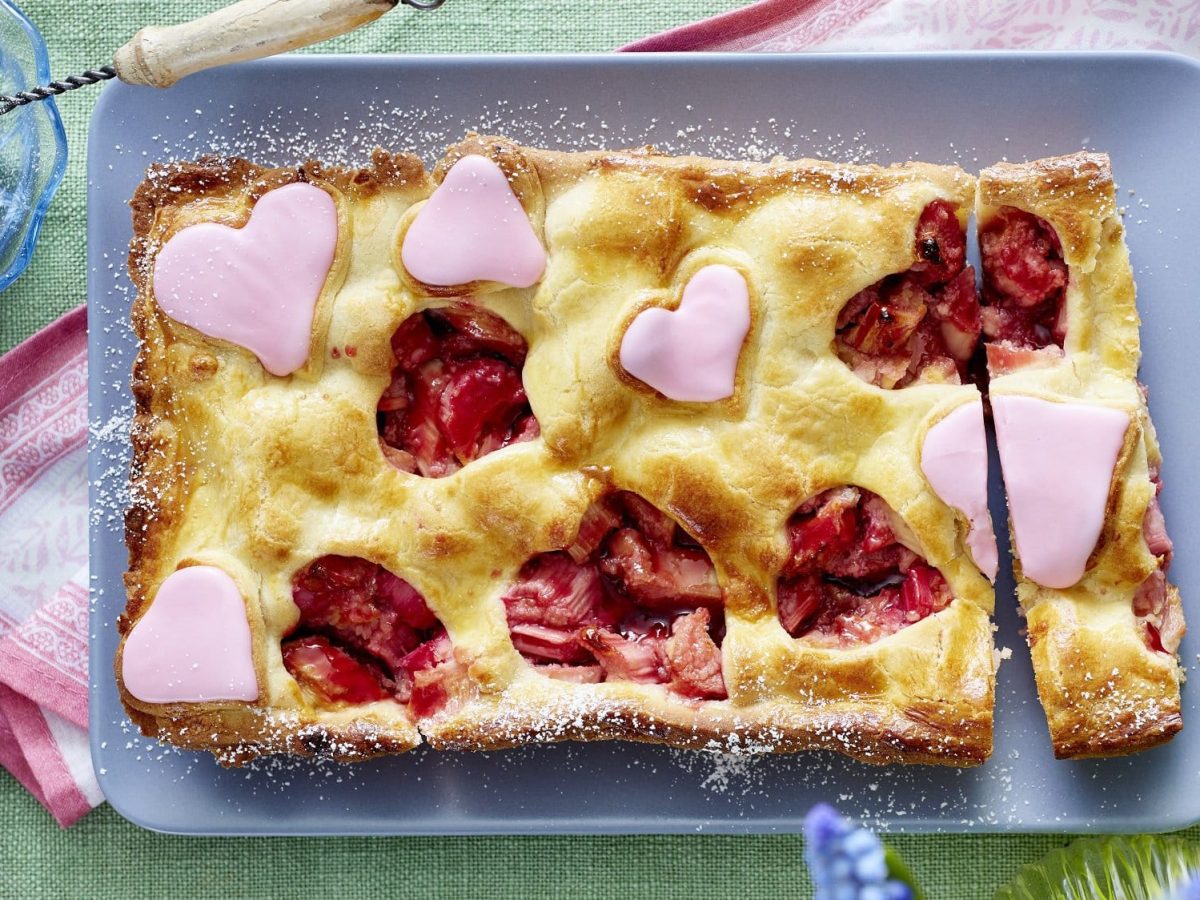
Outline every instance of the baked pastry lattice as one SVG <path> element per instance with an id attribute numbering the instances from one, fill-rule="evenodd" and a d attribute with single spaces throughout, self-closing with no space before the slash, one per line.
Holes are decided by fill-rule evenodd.
<path id="1" fill-rule="evenodd" d="M 964 277 L 964 228 L 974 200 L 975 180 L 958 168 L 914 163 L 888 168 L 808 161 L 728 162 L 639 151 L 560 153 L 471 136 L 428 173 L 415 157 L 380 152 L 360 171 L 321 165 L 268 169 L 234 158 L 154 167 L 135 197 L 131 270 L 137 286 L 133 506 L 126 521 L 130 558 L 117 678 L 128 713 L 145 732 L 237 762 L 277 750 L 354 759 L 415 747 L 498 748 L 537 740 L 625 738 L 696 748 L 833 749 L 867 761 L 976 765 L 990 754 L 994 676 L 987 527 L 970 509 L 984 495 L 982 410 L 978 390 L 962 380 L 980 328 L 972 273 Z M 172 579 L 199 567 L 217 595 L 243 598 L 250 651 L 187 640 L 173 611 L 188 604 Z M 234 299 L 253 295 L 274 302 L 267 327 L 242 327 Z M 945 444 L 974 460 L 960 477 L 937 451 Z M 311 323 L 297 345 L 294 318 Z"/>

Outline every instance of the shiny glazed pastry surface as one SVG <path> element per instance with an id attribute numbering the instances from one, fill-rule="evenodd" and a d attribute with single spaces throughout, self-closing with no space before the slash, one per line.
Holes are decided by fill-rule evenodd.
<path id="1" fill-rule="evenodd" d="M 129 604 L 120 626 L 128 637 L 173 571 L 200 564 L 227 572 L 245 598 L 259 697 L 150 703 L 121 686 L 125 706 L 142 730 L 236 763 L 270 751 L 363 758 L 415 747 L 496 748 L 534 741 L 622 738 L 688 747 L 834 750 L 874 763 L 978 764 L 990 754 L 995 660 L 991 636 L 992 586 L 971 558 L 968 518 L 941 500 L 922 471 L 921 447 L 930 429 L 980 394 L 961 378 L 980 326 L 964 296 L 963 260 L 942 260 L 938 235 L 961 234 L 975 199 L 975 179 L 956 168 L 915 163 L 888 168 L 801 161 L 746 163 L 629 152 L 557 153 L 472 135 L 428 173 L 415 157 L 380 152 L 360 171 L 319 165 L 268 170 L 233 158 L 154 167 L 135 197 L 131 270 L 139 290 L 132 317 L 143 346 L 135 369 L 134 504 L 127 519 Z M 271 375 L 252 351 L 170 318 L 155 297 L 154 259 L 170 238 L 198 222 L 243 227 L 260 198 L 297 181 L 325 190 L 337 205 L 337 248 L 315 307 L 308 358 L 291 374 Z M 544 270 L 522 236 L 520 265 L 497 256 L 486 273 L 512 281 L 424 284 L 404 240 L 439 183 L 463 156 L 488 158 L 500 168 L 545 253 Z M 730 395 L 706 401 L 669 398 L 622 366 L 622 341 L 633 320 L 649 309 L 677 310 L 688 285 L 707 268 L 744 283 L 750 321 L 741 345 L 712 350 L 736 358 Z M 446 282 L 463 262 L 439 257 L 428 278 Z M 891 322 L 889 304 L 904 305 L 908 321 Z"/>

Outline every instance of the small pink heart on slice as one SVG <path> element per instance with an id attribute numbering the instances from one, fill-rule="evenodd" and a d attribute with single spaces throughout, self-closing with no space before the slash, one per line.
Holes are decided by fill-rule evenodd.
<path id="1" fill-rule="evenodd" d="M 195 565 L 172 573 L 161 585 L 147 612 L 140 618 L 126 640 L 122 656 L 122 676 L 126 689 L 139 700 L 152 703 L 254 700 L 259 694 L 251 644 L 251 633 L 241 592 L 232 578 L 220 568 Z"/>
<path id="2" fill-rule="evenodd" d="M 504 173 L 496 163 L 482 155 L 465 156 L 451 167 L 443 181 L 416 215 L 403 240 L 401 255 L 404 266 L 413 277 L 427 285 L 452 286 L 478 281 L 493 281 L 520 288 L 529 287 L 541 279 L 546 263 L 546 254 Z"/>
<path id="3" fill-rule="evenodd" d="M 955 409 L 930 428 L 923 441 L 921 456 L 921 467 L 928 481 L 942 501 L 957 509 L 969 520 L 969 530 L 966 542 L 976 566 L 994 583 L 998 568 L 998 549 L 987 503 L 988 460 L 982 400 L 974 400 Z"/>
<path id="4" fill-rule="evenodd" d="M 302 367 L 308 359 L 315 308 L 335 256 L 337 241 L 337 208 L 328 192 L 307 183 L 294 183 L 268 192 L 257 202 L 246 225 L 239 229 L 211 222 L 188 226 L 169 239 L 156 258 L 153 283 L 157 304 L 173 318 L 209 336 L 230 341 L 254 352 L 266 370 L 277 376 L 288 375 Z"/>
<path id="5" fill-rule="evenodd" d="M 709 265 L 697 272 L 685 286 L 679 307 L 675 310 L 653 308 L 645 310 L 634 318 L 622 339 L 620 350 L 620 363 L 627 372 L 672 400 L 696 402 L 716 401 L 733 395 L 740 351 L 750 326 L 749 288 L 740 272 L 727 265 Z"/>
<path id="6" fill-rule="evenodd" d="M 1112 477 L 1131 418 L 1120 409 L 1077 403 L 1058 403 L 1027 396 L 994 394 L 991 400 L 999 453 L 1017 551 L 1024 577 L 1050 588 L 1064 589 L 1080 581 L 1103 527 Z"/>

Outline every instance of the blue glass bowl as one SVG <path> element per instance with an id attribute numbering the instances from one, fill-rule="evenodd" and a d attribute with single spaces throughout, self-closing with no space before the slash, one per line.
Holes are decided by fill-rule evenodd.
<path id="1" fill-rule="evenodd" d="M 27 105 L 0 117 L 0 292 L 18 277 L 29 262 L 46 211 L 63 175 L 67 160 L 66 135 L 54 100 L 48 100 Z M 50 78 L 47 48 L 38 30 L 19 9 L 7 0 L 0 0 L 0 94 L 7 94 L 48 82 Z"/>

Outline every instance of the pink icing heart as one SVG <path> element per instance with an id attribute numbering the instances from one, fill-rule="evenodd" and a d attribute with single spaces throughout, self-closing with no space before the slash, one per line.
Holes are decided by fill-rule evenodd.
<path id="1" fill-rule="evenodd" d="M 126 640 L 122 657 L 122 677 L 128 691 L 141 701 L 154 703 L 257 699 L 259 693 L 251 645 L 251 634 L 241 593 L 233 579 L 223 570 L 209 566 L 191 566 L 172 573 L 161 585 L 147 612 L 140 618 Z"/>
<path id="2" fill-rule="evenodd" d="M 998 550 L 987 502 L 988 461 L 982 401 L 976 400 L 954 410 L 929 429 L 922 446 L 921 463 L 923 472 L 936 493 L 945 503 L 957 509 L 967 517 L 970 527 L 966 541 L 975 564 L 994 583 L 998 568 Z"/>
<path id="3" fill-rule="evenodd" d="M 464 157 L 451 167 L 443 181 L 416 215 L 403 240 L 401 255 L 404 266 L 413 277 L 427 285 L 452 286 L 477 281 L 495 281 L 514 287 L 530 287 L 542 277 L 546 263 L 546 254 L 504 173 L 495 162 L 485 157 L 473 155 Z"/>
<path id="4" fill-rule="evenodd" d="M 268 192 L 257 202 L 246 225 L 238 230 L 218 223 L 202 223 L 184 228 L 167 242 L 155 259 L 154 290 L 158 305 L 173 318 L 210 336 L 230 341 L 254 352 L 268 372 L 281 377 L 302 368 L 308 357 L 316 304 L 334 259 L 337 242 L 337 209 L 328 192 L 307 183 L 295 183 Z"/>
<path id="5" fill-rule="evenodd" d="M 733 395 L 738 358 L 750 325 L 749 288 L 740 272 L 727 265 L 709 265 L 697 272 L 686 285 L 678 309 L 650 308 L 638 314 L 630 324 L 621 342 L 620 361 L 625 370 L 669 398 L 677 401 L 710 402 Z"/>
<path id="6" fill-rule="evenodd" d="M 1072 586 L 1082 578 L 1088 560 L 1102 530 L 1113 473 L 1131 419 L 1127 413 L 1117 409 L 1073 403 L 1057 403 L 1026 396 L 994 395 L 991 399 L 999 452 L 1017 550 L 1024 576 L 1047 587 L 1061 589 Z"/>

